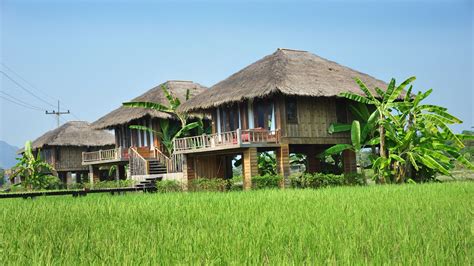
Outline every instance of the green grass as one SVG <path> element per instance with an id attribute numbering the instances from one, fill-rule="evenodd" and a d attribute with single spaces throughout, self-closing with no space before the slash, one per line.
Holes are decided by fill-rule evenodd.
<path id="1" fill-rule="evenodd" d="M 61 197 L 46 197 L 33 200 L 13 199 L 0 200 L 0 264 L 130 264 L 225 264 L 298 264 L 302 263 L 359 264 L 364 263 L 472 265 L 474 182 L 453 183 L 443 184 L 328 188 L 319 190 L 277 190 L 222 193 L 129 194 L 125 196 L 91 195 L 83 198 Z"/>

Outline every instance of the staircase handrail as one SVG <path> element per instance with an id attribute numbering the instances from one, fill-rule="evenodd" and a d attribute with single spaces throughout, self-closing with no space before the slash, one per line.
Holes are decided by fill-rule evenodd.
<path id="1" fill-rule="evenodd" d="M 131 167 L 132 175 L 144 175 L 148 174 L 149 170 L 149 162 L 138 152 L 136 148 L 132 147 L 129 149 L 133 152 L 130 152 L 130 163 Z M 140 161 L 134 161 L 136 157 Z M 138 167 L 138 171 L 134 168 Z"/>

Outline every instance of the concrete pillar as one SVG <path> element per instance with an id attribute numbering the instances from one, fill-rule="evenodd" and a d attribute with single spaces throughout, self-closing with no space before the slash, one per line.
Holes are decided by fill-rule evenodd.
<path id="1" fill-rule="evenodd" d="M 257 152 L 257 148 L 249 148 L 243 151 L 243 186 L 244 190 L 249 190 L 252 186 L 252 182 L 251 180 L 253 176 L 258 175 L 258 163 Z"/>
<path id="2" fill-rule="evenodd" d="M 183 165 L 183 173 L 184 179 L 188 182 L 191 180 L 196 178 L 195 167 L 194 162 L 195 164 L 195 160 L 194 157 L 185 154 L 184 156 Z"/>
<path id="3" fill-rule="evenodd" d="M 289 145 L 287 144 L 282 144 L 276 151 L 277 170 L 279 175 L 281 175 L 283 178 L 281 185 L 281 187 L 284 187 L 285 181 L 288 177 L 290 175 L 290 171 L 289 150 Z"/>
<path id="4" fill-rule="evenodd" d="M 344 173 L 357 173 L 356 156 L 354 151 L 348 150 L 346 150 L 342 152 L 343 162 Z"/>

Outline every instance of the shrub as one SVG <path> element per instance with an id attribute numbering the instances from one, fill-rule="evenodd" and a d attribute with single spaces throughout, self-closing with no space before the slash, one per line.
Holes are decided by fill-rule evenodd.
<path id="1" fill-rule="evenodd" d="M 134 180 L 120 180 L 116 181 L 103 181 L 97 182 L 93 184 L 92 188 L 96 189 L 115 188 L 132 187 L 137 182 Z M 90 183 L 84 183 L 83 186 L 85 188 L 91 188 Z"/>
<path id="2" fill-rule="evenodd" d="M 266 174 L 264 175 L 260 175 L 252 177 L 252 188 L 257 189 L 274 188 L 278 188 L 282 180 L 282 177 L 278 175 Z"/>
<path id="3" fill-rule="evenodd" d="M 165 180 L 157 182 L 156 183 L 156 187 L 158 192 L 166 193 L 173 192 L 178 192 L 183 190 L 182 187 L 182 186 L 178 181 L 172 180 Z"/>
<path id="4" fill-rule="evenodd" d="M 242 191 L 243 189 L 243 177 L 239 175 L 234 177 L 227 182 L 229 182 L 228 189 L 231 191 Z"/>
<path id="5" fill-rule="evenodd" d="M 225 191 L 229 185 L 229 181 L 223 179 L 217 178 L 210 179 L 208 178 L 197 178 L 190 181 L 189 180 L 188 186 L 188 190 L 191 191 Z"/>
<path id="6" fill-rule="evenodd" d="M 316 188 L 332 186 L 353 185 L 361 185 L 365 184 L 365 181 L 360 174 L 354 174 L 338 175 L 334 174 L 314 173 L 315 174 L 307 173 L 298 173 L 290 176 L 290 183 L 291 187 L 296 188 Z"/>
<path id="7" fill-rule="evenodd" d="M 348 174 L 344 174 L 346 180 L 346 184 L 349 185 L 366 185 L 366 180 L 361 174 L 355 173 L 350 173 Z"/>

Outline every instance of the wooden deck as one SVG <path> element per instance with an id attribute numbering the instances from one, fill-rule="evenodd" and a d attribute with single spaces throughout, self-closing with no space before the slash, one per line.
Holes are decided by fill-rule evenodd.
<path id="1" fill-rule="evenodd" d="M 174 140 L 174 150 L 175 154 L 182 154 L 203 152 L 250 147 L 275 147 L 280 145 L 280 135 L 278 130 L 270 131 L 271 130 L 253 129 L 244 130 L 238 129 L 234 131 L 190 137 L 180 138 Z"/>
<path id="2" fill-rule="evenodd" d="M 116 148 L 114 149 L 102 150 L 90 152 L 83 152 L 82 155 L 82 165 L 87 165 L 102 164 L 118 162 L 123 161 L 128 161 L 129 159 L 129 153 L 128 149 Z"/>

